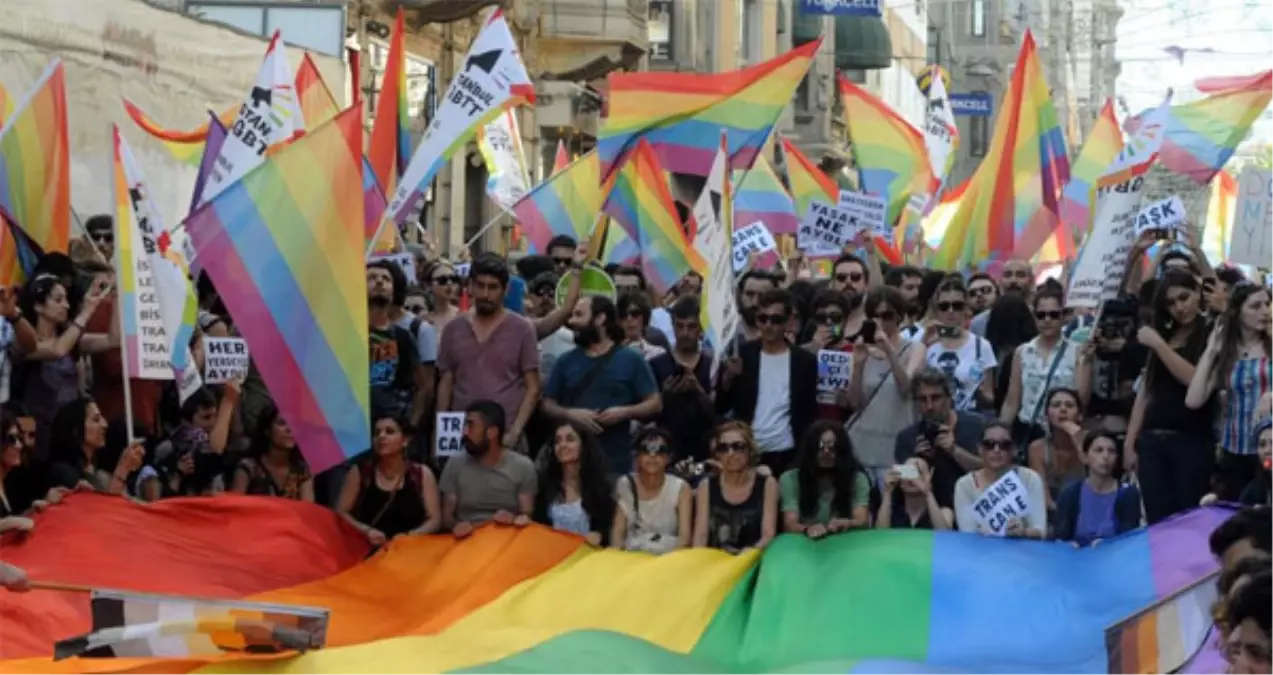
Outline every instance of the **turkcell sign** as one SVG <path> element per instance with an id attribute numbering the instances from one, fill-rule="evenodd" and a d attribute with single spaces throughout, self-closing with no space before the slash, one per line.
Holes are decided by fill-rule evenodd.
<path id="1" fill-rule="evenodd" d="M 871 16 L 878 17 L 882 16 L 880 5 L 880 0 L 800 0 L 800 12 L 807 14 L 846 16 Z"/>
<path id="2" fill-rule="evenodd" d="M 961 116 L 991 116 L 993 107 L 993 96 L 988 92 L 973 92 L 969 93 L 953 93 L 948 95 L 949 103 L 954 115 Z"/>

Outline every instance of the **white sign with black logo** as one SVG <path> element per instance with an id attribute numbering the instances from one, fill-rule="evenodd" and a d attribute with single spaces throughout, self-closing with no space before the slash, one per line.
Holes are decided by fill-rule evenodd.
<path id="1" fill-rule="evenodd" d="M 830 205 L 815 201 L 810 203 L 797 232 L 797 246 L 809 257 L 837 256 L 842 247 L 851 241 L 861 229 L 849 212 Z"/>
<path id="2" fill-rule="evenodd" d="M 223 338 L 204 337 L 205 363 L 204 381 L 209 384 L 220 384 L 235 380 L 246 379 L 250 365 L 250 357 L 247 344 L 244 339 L 231 337 Z"/>
<path id="3" fill-rule="evenodd" d="M 858 231 L 869 230 L 874 236 L 882 237 L 891 242 L 892 238 L 892 228 L 888 227 L 887 216 L 888 204 L 883 198 L 873 195 L 857 192 L 840 190 L 837 208 L 841 211 L 847 213 L 852 223 L 856 225 Z"/>

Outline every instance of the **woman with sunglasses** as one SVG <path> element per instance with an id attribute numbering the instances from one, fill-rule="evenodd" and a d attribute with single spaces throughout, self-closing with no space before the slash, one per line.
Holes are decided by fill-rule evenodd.
<path id="1" fill-rule="evenodd" d="M 647 427 L 637 434 L 634 443 L 636 472 L 621 477 L 615 488 L 616 509 L 610 538 L 611 546 L 618 549 L 660 554 L 689 546 L 692 534 L 692 499 L 690 487 L 684 480 L 667 472 L 673 453 L 671 434 L 659 427 Z"/>
<path id="2" fill-rule="evenodd" d="M 756 468 L 760 454 L 749 425 L 740 421 L 728 421 L 717 427 L 713 445 L 713 454 L 720 467 L 719 475 L 710 477 L 697 487 L 693 543 L 694 547 L 712 547 L 736 554 L 748 549 L 764 549 L 777 534 L 779 503 L 779 486 L 772 476 L 762 475 Z"/>
<path id="3" fill-rule="evenodd" d="M 534 520 L 558 530 L 578 534 L 594 546 L 606 546 L 614 525 L 615 510 L 614 486 L 608 477 L 609 465 L 597 437 L 575 423 L 562 423 L 555 428 L 553 448 L 542 457 L 533 515 Z"/>
<path id="4" fill-rule="evenodd" d="M 27 505 L 11 502 L 4 484 L 11 472 L 24 464 L 27 452 L 22 441 L 22 436 L 16 420 L 8 411 L 0 411 L 0 448 L 0 533 L 12 530 L 29 531 L 33 526 L 33 520 L 23 516 L 28 510 Z M 37 511 L 47 506 L 47 502 L 40 500 L 30 505 L 32 511 Z"/>
<path id="5" fill-rule="evenodd" d="M 825 351 L 851 354 L 854 347 L 853 342 L 846 335 L 846 323 L 852 311 L 850 298 L 841 292 L 826 289 L 813 296 L 812 321 L 807 323 L 804 330 L 808 338 L 803 347 L 814 354 Z M 817 394 L 819 418 L 842 422 L 848 419 L 849 400 L 847 388 L 838 390 L 819 390 Z"/>
<path id="6" fill-rule="evenodd" d="M 926 326 L 922 340 L 927 350 L 926 358 L 928 364 L 946 373 L 954 385 L 954 408 L 959 411 L 971 412 L 991 403 L 994 397 L 994 373 L 998 362 L 989 342 L 965 328 L 968 321 L 967 293 L 962 281 L 957 278 L 949 278 L 940 284 L 932 302 L 937 319 Z"/>
<path id="7" fill-rule="evenodd" d="M 1252 430 L 1256 419 L 1253 413 L 1260 400 L 1273 386 L 1273 337 L 1270 332 L 1270 293 L 1266 288 L 1243 281 L 1232 289 L 1228 306 L 1209 336 L 1206 349 L 1189 384 L 1184 403 L 1191 409 L 1204 409 L 1213 398 L 1214 393 L 1222 391 L 1219 423 L 1221 455 L 1218 464 L 1219 490 L 1217 496 L 1224 501 L 1235 501 L 1241 491 L 1259 472 L 1260 467 Z"/>
<path id="8" fill-rule="evenodd" d="M 1170 268 L 1163 275 L 1154 298 L 1152 324 L 1141 326 L 1135 338 L 1151 352 L 1133 407 L 1123 453 L 1124 469 L 1137 472 L 1148 523 L 1152 525 L 1180 512 L 1196 507 L 1209 490 L 1213 471 L 1213 420 L 1210 410 L 1189 408 L 1185 399 L 1208 338 L 1209 328 L 1201 314 L 1200 283 L 1190 271 Z"/>
<path id="9" fill-rule="evenodd" d="M 1024 446 L 1047 435 L 1042 425 L 1046 393 L 1057 388 L 1076 389 L 1076 368 L 1079 349 L 1067 341 L 1062 333 L 1065 323 L 1064 302 L 1061 293 L 1053 288 L 1041 287 L 1035 294 L 1033 302 L 1034 319 L 1039 332 L 1036 337 L 1018 348 L 1013 354 L 1009 384 L 1000 415 L 1000 420 L 1012 425 L 1015 437 Z"/>
<path id="10" fill-rule="evenodd" d="M 1021 501 L 1026 505 L 1024 515 L 1008 519 L 1003 534 L 1009 537 L 1043 539 L 1047 531 L 1047 514 L 1044 484 L 1039 474 L 1032 470 L 1015 464 L 1016 448 L 1011 429 L 1007 424 L 997 420 L 987 423 L 980 444 L 980 454 L 984 467 L 964 475 L 956 482 L 954 498 L 956 522 L 960 532 L 990 534 L 976 508 L 977 502 L 984 492 L 1010 472 L 1015 472 L 1026 492 Z"/>
<path id="11" fill-rule="evenodd" d="M 870 482 L 854 455 L 853 447 L 842 425 L 831 421 L 821 420 L 812 425 L 802 438 L 797 457 L 797 468 L 784 472 L 780 479 L 781 506 L 785 531 L 804 534 L 813 539 L 869 525 L 869 500 Z"/>
<path id="12" fill-rule="evenodd" d="M 461 292 L 461 285 L 463 281 L 452 264 L 444 260 L 437 260 L 427 270 L 428 289 L 432 297 L 432 307 L 427 319 L 433 326 L 439 336 L 447 323 L 459 314 L 458 306 Z"/>
<path id="13" fill-rule="evenodd" d="M 427 534 L 437 532 L 441 524 L 440 492 L 433 473 L 427 466 L 409 460 L 405 454 L 411 439 L 411 429 L 403 418 L 387 414 L 378 414 L 373 421 L 373 445 L 370 457 L 351 468 L 347 474 L 335 510 L 364 534 L 373 546 L 379 546 L 400 534 Z"/>

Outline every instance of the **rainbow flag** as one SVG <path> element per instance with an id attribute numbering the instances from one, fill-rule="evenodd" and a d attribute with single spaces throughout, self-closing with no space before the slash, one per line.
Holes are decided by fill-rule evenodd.
<path id="1" fill-rule="evenodd" d="M 546 253 L 548 243 L 555 235 L 566 234 L 580 241 L 590 236 L 604 205 L 612 184 L 603 186 L 600 180 L 600 164 L 598 154 L 594 151 L 580 157 L 537 186 L 513 207 L 512 211 L 526 235 L 531 253 Z"/>
<path id="2" fill-rule="evenodd" d="M 1070 178 L 1063 191 L 1059 213 L 1072 232 L 1087 232 L 1090 225 L 1090 206 L 1096 182 L 1105 172 L 1119 154 L 1125 144 L 1115 114 L 1112 100 L 1107 100 L 1088 134 L 1087 138 L 1071 169 Z"/>
<path id="3" fill-rule="evenodd" d="M 191 199 L 190 213 L 194 212 L 199 204 L 199 200 L 204 191 L 207 179 L 217 158 L 218 158 L 228 132 L 226 128 L 216 116 L 209 111 L 209 120 L 204 140 L 200 146 L 202 153 L 198 168 Z"/>
<path id="4" fill-rule="evenodd" d="M 933 206 L 922 221 L 923 243 L 932 248 L 938 247 L 960 207 L 960 204 L 969 185 L 970 181 L 966 181 L 952 189 L 948 189 L 943 192 L 938 203 Z"/>
<path id="5" fill-rule="evenodd" d="M 1211 264 L 1217 266 L 1227 259 L 1237 201 L 1238 188 L 1236 179 L 1227 172 L 1221 171 L 1211 183 L 1211 189 L 1201 241 L 1201 247 Z"/>
<path id="6" fill-rule="evenodd" d="M 15 102 L 3 85 L 4 84 L 0 84 L 0 130 L 13 114 Z"/>
<path id="7" fill-rule="evenodd" d="M 0 134 L 0 212 L 25 232 L 34 246 L 44 253 L 67 252 L 69 244 L 71 211 L 70 194 L 70 148 L 68 128 L 65 72 L 61 59 L 53 59 L 24 101 L 19 104 Z"/>
<path id="8" fill-rule="evenodd" d="M 408 133 L 405 34 L 403 9 L 399 6 L 391 38 L 380 92 L 376 102 L 375 116 L 367 154 L 377 178 L 387 194 L 392 194 L 396 189 L 400 176 L 405 172 L 407 163 L 411 157 L 410 139 Z M 392 236 L 394 229 L 386 228 Z"/>
<path id="9" fill-rule="evenodd" d="M 0 595 L 3 672 L 219 672 L 223 673 L 466 672 L 566 673 L 903 672 L 951 673 L 1028 672 L 1106 673 L 1109 658 L 1104 629 L 1216 571 L 1206 539 L 1234 511 L 1219 507 L 1200 508 L 1083 550 L 1051 542 L 995 539 L 955 532 L 891 529 L 866 530 L 815 540 L 783 533 L 764 550 L 734 555 L 711 549 L 687 549 L 660 556 L 592 547 L 578 536 L 537 525 L 521 528 L 484 524 L 469 538 L 435 535 L 397 537 L 370 558 L 367 543 L 335 513 L 308 503 L 234 495 L 139 504 L 103 495 L 77 493 L 39 517 L 40 534 L 5 543 L 5 560 L 59 581 L 109 587 L 128 584 L 144 590 L 326 608 L 330 612 L 325 649 L 279 658 L 203 654 L 179 657 L 49 660 L 54 641 L 92 629 L 89 601 L 83 595 L 42 591 Z M 113 551 L 91 566 L 66 553 L 73 551 Z"/>
<path id="10" fill-rule="evenodd" d="M 597 149 L 601 159 L 602 176 L 608 176 L 616 169 L 623 155 L 633 150 L 641 137 L 647 138 L 667 171 L 706 176 L 714 160 L 720 130 L 727 131 L 731 169 L 750 168 L 806 73 L 820 45 L 820 38 L 768 61 L 740 70 L 714 74 L 642 72 L 609 75 L 609 112 L 598 135 Z"/>
<path id="11" fill-rule="evenodd" d="M 989 150 L 970 182 L 932 263 L 940 270 L 962 270 L 985 262 L 1000 263 L 1013 258 L 1035 259 L 1041 262 L 1054 262 L 1074 257 L 1073 238 L 1058 216 L 1058 202 L 1061 189 L 1070 176 L 1065 138 L 1059 125 L 1031 32 L 1026 32 L 997 121 Z"/>
<path id="12" fill-rule="evenodd" d="M 570 156 L 567 150 L 564 140 L 559 139 L 555 154 L 553 167 L 551 175 L 555 175 L 565 168 L 571 161 Z"/>
<path id="13" fill-rule="evenodd" d="M 1156 673 L 1205 672 L 1211 671 L 1181 671 L 1183 667 L 1207 647 L 1207 640 L 1212 634 L 1215 623 L 1211 612 L 1218 596 L 1217 582 L 1220 570 L 1215 570 L 1152 606 L 1108 628 L 1105 634 L 1109 673 L 1133 673 L 1149 675 Z"/>
<path id="14" fill-rule="evenodd" d="M 370 429 L 368 323 L 364 284 L 364 233 L 361 106 L 353 106 L 317 129 L 286 145 L 191 216 L 187 227 L 201 263 L 255 354 L 256 365 L 314 474 L 368 449 Z"/>
<path id="15" fill-rule="evenodd" d="M 618 172 L 604 210 L 627 231 L 635 233 L 641 266 L 647 280 L 660 298 L 690 270 L 706 274 L 706 262 L 687 239 L 668 186 L 668 177 L 660 165 L 652 147 L 645 139 L 641 139 Z"/>
<path id="16" fill-rule="evenodd" d="M 294 78 L 294 86 L 300 101 L 300 107 L 307 126 L 315 127 L 335 117 L 341 110 L 310 54 L 306 52 Z"/>
<path id="17" fill-rule="evenodd" d="M 935 180 L 923 134 L 873 94 L 840 76 L 839 84 L 845 122 L 859 176 L 859 183 L 863 192 L 884 197 L 888 203 L 888 221 L 896 225 L 912 194 L 921 195 L 926 205 L 929 190 Z"/>
<path id="18" fill-rule="evenodd" d="M 204 153 L 204 145 L 210 128 L 208 122 L 190 131 L 183 131 L 168 129 L 161 126 L 128 99 L 124 98 L 122 102 L 127 114 L 138 127 L 161 143 L 171 156 L 181 163 L 198 168 Z M 218 116 L 221 125 L 228 128 L 235 120 L 239 111 L 237 104 Z"/>
<path id="19" fill-rule="evenodd" d="M 1202 186 L 1220 171 L 1246 136 L 1255 120 L 1264 112 L 1273 96 L 1273 70 L 1261 74 L 1244 79 L 1232 79 L 1227 83 L 1237 85 L 1232 88 L 1213 90 L 1209 96 L 1197 101 L 1172 106 L 1166 124 L 1165 139 L 1158 161 L 1167 168 L 1190 178 Z M 1225 82 L 1210 82 L 1215 87 Z"/>
<path id="20" fill-rule="evenodd" d="M 803 219 L 813 201 L 834 205 L 838 203 L 839 187 L 833 179 L 825 174 L 797 147 L 784 137 L 780 140 L 797 219 Z"/>
<path id="21" fill-rule="evenodd" d="M 784 187 L 767 158 L 761 154 L 749 170 L 736 171 L 734 178 L 738 182 L 734 197 L 734 219 L 742 228 L 758 221 L 763 223 L 773 235 L 796 234 L 802 214 L 797 212 L 794 200 Z"/>

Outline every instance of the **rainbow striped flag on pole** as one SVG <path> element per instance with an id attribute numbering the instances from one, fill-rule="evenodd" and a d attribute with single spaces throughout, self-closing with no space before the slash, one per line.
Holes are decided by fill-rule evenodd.
<path id="1" fill-rule="evenodd" d="M 70 148 L 68 128 L 65 70 L 60 59 L 54 59 L 0 132 L 0 212 L 24 231 L 32 244 L 44 253 L 68 251 L 71 213 L 70 192 Z"/>
<path id="2" fill-rule="evenodd" d="M 1124 143 L 1111 100 L 1106 101 L 1071 169 L 1070 178 L 1063 191 L 1059 209 L 1060 216 L 1073 232 L 1086 233 L 1090 225 L 1090 208 L 1096 181 L 1103 175 L 1122 149 Z"/>
<path id="3" fill-rule="evenodd" d="M 918 212 L 924 211 L 934 179 L 923 134 L 876 96 L 841 76 L 839 83 L 845 123 L 850 137 L 862 192 L 882 196 L 888 204 L 887 221 L 895 226 L 912 194 L 922 197 Z"/>
<path id="4" fill-rule="evenodd" d="M 257 368 L 293 433 L 311 471 L 317 473 L 367 449 L 370 435 L 368 324 L 364 277 L 362 130 L 360 106 L 353 106 L 326 124 L 281 149 L 190 217 L 187 227 L 202 264 L 253 351 Z"/>
<path id="5" fill-rule="evenodd" d="M 792 197 L 783 186 L 768 159 L 762 155 L 758 157 L 751 169 L 734 173 L 738 183 L 734 197 L 735 221 L 745 226 L 761 221 L 773 235 L 795 234 L 802 214 L 798 214 Z"/>

